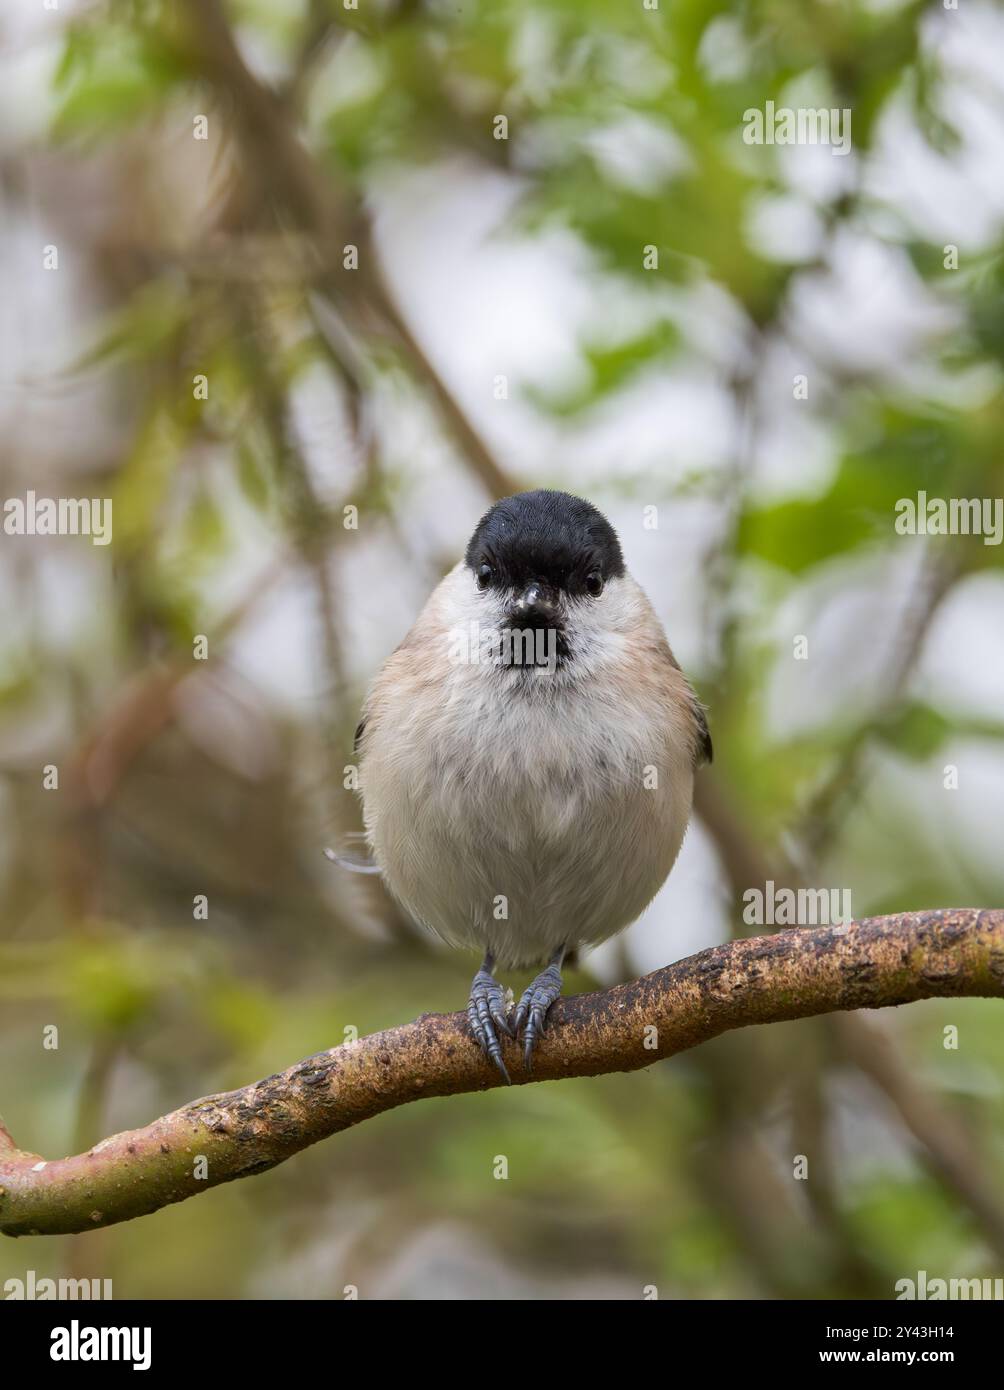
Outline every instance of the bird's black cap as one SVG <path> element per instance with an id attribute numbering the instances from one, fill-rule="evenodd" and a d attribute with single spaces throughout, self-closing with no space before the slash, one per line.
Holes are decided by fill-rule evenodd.
<path id="1" fill-rule="evenodd" d="M 560 491 L 541 489 L 512 495 L 497 502 L 483 516 L 466 547 L 465 562 L 475 573 L 484 563 L 493 567 L 492 583 L 503 587 L 522 586 L 539 579 L 571 594 L 584 592 L 587 575 L 598 570 L 604 581 L 625 574 L 625 565 L 616 532 L 603 515 L 590 502 Z"/>

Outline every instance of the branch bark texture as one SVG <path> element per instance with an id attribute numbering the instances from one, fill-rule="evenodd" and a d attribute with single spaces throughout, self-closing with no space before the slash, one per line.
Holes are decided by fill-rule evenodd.
<path id="1" fill-rule="evenodd" d="M 0 1121 L 0 1232 L 10 1235 L 71 1233 L 121 1222 L 189 1198 L 219 1184 L 265 1171 L 319 1140 L 401 1105 L 427 1097 L 490 1089 L 503 1083 L 470 1038 L 464 1013 L 432 1016 L 321 1053 L 243 1089 L 194 1101 L 143 1128 L 108 1137 L 80 1155 L 50 1161 L 19 1149 Z M 504 1043 L 514 1084 L 639 1069 L 737 1028 L 848 1010 L 894 1006 L 930 997 L 1004 997 L 1004 910 L 956 909 L 897 914 L 840 926 L 797 929 L 737 941 L 705 951 L 611 990 L 558 1000 L 530 1076 L 522 1070 L 516 1045 Z"/>

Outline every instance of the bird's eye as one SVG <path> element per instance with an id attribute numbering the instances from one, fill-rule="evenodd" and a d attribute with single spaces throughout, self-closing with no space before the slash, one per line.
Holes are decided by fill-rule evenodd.
<path id="1" fill-rule="evenodd" d="M 592 571 L 587 576 L 585 582 L 586 588 L 589 594 L 594 597 L 598 597 L 602 593 L 604 585 L 602 575 L 597 571 Z"/>
<path id="2" fill-rule="evenodd" d="M 494 572 L 491 565 L 484 563 L 477 569 L 477 586 L 481 591 L 487 588 L 493 577 Z"/>

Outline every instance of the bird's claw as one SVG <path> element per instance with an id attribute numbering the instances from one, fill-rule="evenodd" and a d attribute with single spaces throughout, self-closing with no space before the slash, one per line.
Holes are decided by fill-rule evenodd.
<path id="1" fill-rule="evenodd" d="M 540 1035 L 546 1031 L 548 1011 L 560 994 L 562 985 L 560 970 L 556 964 L 551 964 L 536 977 L 524 992 L 517 1007 L 514 1023 L 514 1034 L 518 1038 L 522 1035 L 524 1064 L 526 1071 L 532 1071 L 533 1051 Z"/>
<path id="2" fill-rule="evenodd" d="M 498 1034 L 500 1032 L 513 1039 L 515 1034 L 508 1020 L 504 989 L 486 969 L 480 969 L 472 984 L 467 1014 L 473 1036 L 485 1054 L 496 1066 L 507 1084 L 512 1084 L 503 1059 Z"/>

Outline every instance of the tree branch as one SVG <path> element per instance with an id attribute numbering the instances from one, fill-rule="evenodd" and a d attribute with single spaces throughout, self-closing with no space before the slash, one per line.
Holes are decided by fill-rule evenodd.
<path id="1" fill-rule="evenodd" d="M 979 1149 L 943 1096 L 934 1096 L 912 1072 L 906 1059 L 877 1023 L 860 1015 L 825 1019 L 822 1025 L 844 1059 L 852 1063 L 885 1095 L 920 1146 L 920 1159 L 946 1190 L 969 1208 L 987 1242 L 1004 1260 L 1004 1208 L 999 1199 L 998 1186 Z M 707 769 L 695 783 L 694 806 L 717 846 L 736 903 L 748 885 L 771 881 L 786 887 L 808 886 L 803 874 L 796 874 L 790 862 L 771 863 L 737 817 L 733 803 Z M 817 1070 L 816 1085 L 822 1080 Z"/>
<path id="2" fill-rule="evenodd" d="M 265 1171 L 319 1140 L 386 1111 L 419 1099 L 487 1089 L 503 1083 L 472 1042 L 463 1013 L 421 1016 L 417 1021 L 323 1052 L 243 1089 L 195 1101 L 143 1128 L 110 1137 L 83 1154 L 51 1162 L 9 1146 L 7 1132 L 0 1129 L 0 1232 L 10 1235 L 71 1233 L 128 1220 L 235 1179 Z M 847 1010 L 893 1006 L 928 997 L 1004 997 L 1004 910 L 957 909 L 892 915 L 843 926 L 788 930 L 768 937 L 748 938 L 708 950 L 614 989 L 557 1001 L 531 1077 L 521 1071 L 516 1044 L 505 1043 L 515 1084 L 639 1069 L 736 1028 Z"/>

